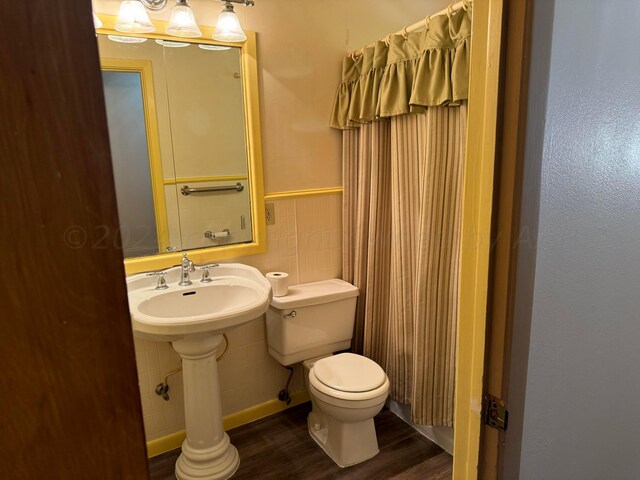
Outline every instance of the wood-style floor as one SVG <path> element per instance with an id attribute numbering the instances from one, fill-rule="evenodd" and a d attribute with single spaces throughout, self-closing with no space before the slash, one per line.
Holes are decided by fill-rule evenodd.
<path id="1" fill-rule="evenodd" d="M 241 458 L 240 466 L 232 480 L 260 480 L 264 479 L 285 480 L 365 479 L 370 480 L 442 480 L 451 479 L 452 457 L 413 429 L 385 408 L 375 419 L 380 453 L 372 459 L 357 465 L 343 469 L 337 466 L 309 436 L 307 429 L 306 418 L 311 406 L 307 403 L 286 411 L 229 431 L 231 440 L 238 450 Z M 149 463 L 152 480 L 165 480 L 174 479 L 174 465 L 180 449 L 152 458 Z"/>

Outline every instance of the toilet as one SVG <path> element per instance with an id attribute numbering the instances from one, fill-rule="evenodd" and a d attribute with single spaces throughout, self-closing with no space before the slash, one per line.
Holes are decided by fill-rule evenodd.
<path id="1" fill-rule="evenodd" d="M 266 316 L 268 350 L 271 356 L 284 366 L 302 362 L 304 368 L 305 382 L 312 401 L 312 410 L 308 417 L 309 433 L 319 446 L 341 467 L 351 466 L 374 457 L 379 451 L 373 417 L 380 412 L 387 398 L 389 387 L 388 377 L 377 363 L 363 356 L 350 353 L 333 354 L 350 348 L 354 325 L 358 288 L 342 280 L 333 279 L 289 287 L 289 293 L 283 297 L 274 297 Z"/>

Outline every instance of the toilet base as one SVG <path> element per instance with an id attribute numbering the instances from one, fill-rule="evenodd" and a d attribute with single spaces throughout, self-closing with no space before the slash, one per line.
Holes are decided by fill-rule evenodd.
<path id="1" fill-rule="evenodd" d="M 309 415 L 307 421 L 310 435 L 314 440 L 336 464 L 342 468 L 352 466 L 370 459 L 379 453 L 377 439 L 373 418 L 361 422 L 349 423 L 341 422 L 315 409 Z"/>

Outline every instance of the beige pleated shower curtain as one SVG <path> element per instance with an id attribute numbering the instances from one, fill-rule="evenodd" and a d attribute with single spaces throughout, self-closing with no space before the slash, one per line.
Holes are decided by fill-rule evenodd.
<path id="1" fill-rule="evenodd" d="M 364 49 L 361 55 L 347 57 L 343 64 L 343 80 L 336 96 L 331 125 L 343 130 L 343 181 L 344 185 L 343 278 L 360 288 L 353 349 L 380 363 L 391 380 L 390 394 L 396 401 L 411 405 L 412 420 L 419 424 L 453 426 L 453 409 L 459 268 L 461 203 L 466 123 L 466 109 L 471 12 L 466 5 L 464 9 L 431 19 L 426 31 L 394 36 Z"/>

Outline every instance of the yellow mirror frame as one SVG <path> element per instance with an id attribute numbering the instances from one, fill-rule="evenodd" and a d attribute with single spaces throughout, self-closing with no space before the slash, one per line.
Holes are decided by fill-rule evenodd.
<path id="1" fill-rule="evenodd" d="M 104 25 L 95 31 L 100 34 L 139 37 L 204 44 L 240 47 L 244 104 L 245 108 L 245 122 L 251 209 L 252 241 L 248 243 L 188 250 L 189 258 L 196 263 L 206 263 L 260 253 L 266 251 L 266 232 L 262 154 L 258 86 L 258 77 L 255 32 L 246 31 L 247 39 L 243 44 L 219 42 L 212 39 L 213 27 L 199 25 L 204 37 L 196 39 L 182 39 L 160 33 L 136 34 L 122 34 L 114 29 L 117 16 L 97 14 Z M 183 252 L 173 252 L 124 260 L 126 275 L 163 269 L 179 264 Z M 153 21 L 157 33 L 166 31 L 167 22 Z M 148 112 L 155 117 L 155 109 L 145 109 L 145 116 Z M 146 122 L 157 122 L 154 117 Z"/>

